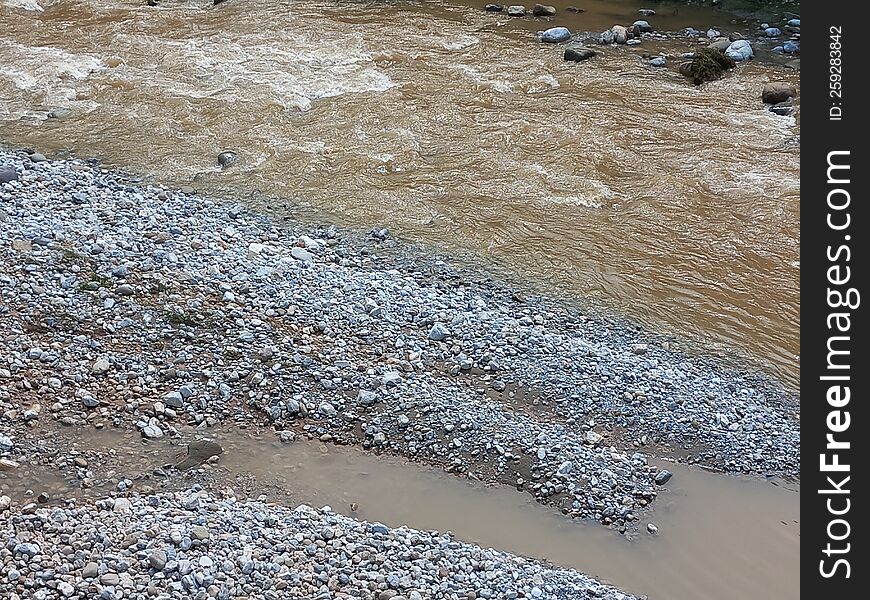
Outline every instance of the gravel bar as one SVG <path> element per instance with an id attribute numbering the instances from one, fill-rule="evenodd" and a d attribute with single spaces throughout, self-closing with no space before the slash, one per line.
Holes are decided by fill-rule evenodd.
<path id="1" fill-rule="evenodd" d="M 504 284 L 394 239 L 386 229 L 366 232 L 294 222 L 256 213 L 247 207 L 141 182 L 88 161 L 54 160 L 21 151 L 0 151 L 0 320 L 4 334 L 0 347 L 0 458 L 12 461 L 41 452 L 32 428 L 76 426 L 136 428 L 146 440 L 178 436 L 180 424 L 205 429 L 218 424 L 268 424 L 276 430 L 408 457 L 464 476 L 517 486 L 568 515 L 596 520 L 625 532 L 671 476 L 649 464 L 649 456 L 670 455 L 730 472 L 799 476 L 799 402 L 795 394 L 761 372 L 727 366 L 714 357 L 688 354 L 660 336 L 544 298 L 526 297 Z"/>
<path id="2" fill-rule="evenodd" d="M 327 506 L 318 510 L 302 504 L 294 509 L 251 501 L 241 502 L 230 496 L 218 498 L 196 489 L 180 493 L 102 499 L 91 505 L 56 507 L 15 506 L 11 514 L 0 513 L 4 545 L 0 551 L 0 597 L 9 600 L 97 599 L 256 599 L 279 600 L 287 598 L 401 600 L 499 598 L 635 600 L 574 571 L 555 569 L 518 556 L 455 541 L 449 533 L 397 528 L 357 521 L 332 512 Z"/>

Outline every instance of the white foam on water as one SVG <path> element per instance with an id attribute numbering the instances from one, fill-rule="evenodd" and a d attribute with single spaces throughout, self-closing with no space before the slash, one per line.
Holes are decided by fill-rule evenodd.
<path id="1" fill-rule="evenodd" d="M 288 33 L 280 38 L 246 36 L 238 40 L 216 37 L 178 41 L 135 35 L 118 35 L 119 41 L 128 46 L 158 52 L 164 56 L 160 66 L 147 65 L 139 68 L 141 84 L 158 87 L 171 94 L 194 98 L 215 98 L 226 101 L 245 101 L 253 88 L 285 108 L 307 111 L 315 101 L 347 94 L 385 91 L 396 85 L 386 73 L 377 68 L 373 55 L 363 47 L 363 41 L 359 35 L 348 35 L 339 42 L 321 36 Z"/>
<path id="2" fill-rule="evenodd" d="M 446 50 L 455 51 L 463 50 L 479 44 L 480 42 L 479 38 L 466 35 L 460 35 L 453 37 L 440 40 L 440 46 Z"/>
<path id="3" fill-rule="evenodd" d="M 508 93 L 513 92 L 513 86 L 509 81 L 501 79 L 496 79 L 485 76 L 481 71 L 474 67 L 464 64 L 457 64 L 449 67 L 451 70 L 458 71 L 464 74 L 476 84 L 482 87 L 490 88 L 501 93 Z"/>
<path id="4" fill-rule="evenodd" d="M 526 93 L 531 95 L 546 92 L 560 88 L 560 83 L 552 74 L 545 74 L 539 76 L 523 85 L 524 90 Z"/>
<path id="5" fill-rule="evenodd" d="M 33 12 L 43 12 L 44 10 L 37 0 L 3 0 L 3 5 L 13 9 L 21 9 Z"/>
<path id="6" fill-rule="evenodd" d="M 5 59 L 0 64 L 0 85 L 7 84 L 21 94 L 32 96 L 34 101 L 28 103 L 32 109 L 39 103 L 45 109 L 74 106 L 80 109 L 89 111 L 94 109 L 94 103 L 90 101 L 78 101 L 76 92 L 77 84 L 86 79 L 92 74 L 106 69 L 105 64 L 97 58 L 89 55 L 74 54 L 55 47 L 26 46 L 12 41 L 0 40 L 0 53 Z M 0 114 L 5 118 L 16 118 L 30 114 L 37 114 L 33 110 L 20 109 L 14 114 L 9 106 L 2 108 L 8 103 L 0 103 Z"/>

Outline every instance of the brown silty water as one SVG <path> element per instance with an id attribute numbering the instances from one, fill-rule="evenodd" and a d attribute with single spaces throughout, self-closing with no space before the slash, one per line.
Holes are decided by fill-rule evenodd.
<path id="1" fill-rule="evenodd" d="M 264 492 L 270 502 L 327 505 L 346 515 L 384 524 L 453 532 L 458 539 L 545 560 L 559 566 L 574 568 L 654 600 L 732 600 L 736 598 L 775 600 L 790 600 L 799 596 L 799 498 L 797 486 L 710 473 L 693 467 L 660 463 L 675 474 L 648 511 L 641 515 L 641 533 L 633 541 L 599 525 L 574 521 L 535 502 L 529 495 L 503 487 L 491 487 L 387 456 L 375 456 L 353 449 L 300 440 L 292 444 L 281 444 L 271 435 L 259 438 L 225 429 L 214 434 L 224 449 L 218 464 L 207 468 L 218 488 L 244 486 L 252 496 Z M 0 492 L 28 502 L 25 490 L 48 491 L 54 499 L 76 496 L 104 497 L 122 477 L 134 478 L 134 491 L 164 479 L 153 476 L 154 469 L 178 459 L 180 447 L 164 441 L 144 444 L 135 433 L 76 431 L 76 442 L 58 456 L 69 458 L 79 450 L 104 454 L 92 463 L 96 487 L 82 490 L 77 482 L 43 467 L 30 467 L 26 461 L 12 473 L 0 473 Z M 656 524 L 660 532 L 651 536 L 643 530 L 649 521 Z M 191 482 L 174 473 L 168 481 L 183 486 Z"/>
<path id="2" fill-rule="evenodd" d="M 205 192 L 228 191 L 280 214 L 305 215 L 362 227 L 387 227 L 404 238 L 435 243 L 458 255 L 469 254 L 553 294 L 586 299 L 660 329 L 746 351 L 794 384 L 798 367 L 799 154 L 791 144 L 799 132 L 794 118 L 773 115 L 760 104 L 760 87 L 769 79 L 798 83 L 798 73 L 761 60 L 742 66 L 723 80 L 697 88 L 676 73 L 679 54 L 699 47 L 697 40 L 645 41 L 640 47 L 599 48 L 600 55 L 582 65 L 564 62 L 561 47 L 536 42 L 534 31 L 560 24 L 577 31 L 598 31 L 639 18 L 640 1 L 583 2 L 581 14 L 561 10 L 550 21 L 485 13 L 477 3 L 228 1 L 214 8 L 207 2 L 164 2 L 156 9 L 136 0 L 0 0 L 0 141 L 64 155 L 93 156 L 156 180 L 192 185 Z M 723 32 L 750 27 L 709 9 L 654 2 L 658 14 L 648 19 L 659 30 L 718 27 Z M 642 52 L 670 54 L 669 67 L 654 70 L 641 59 Z M 236 151 L 240 160 L 225 170 L 215 158 L 224 149 Z"/>

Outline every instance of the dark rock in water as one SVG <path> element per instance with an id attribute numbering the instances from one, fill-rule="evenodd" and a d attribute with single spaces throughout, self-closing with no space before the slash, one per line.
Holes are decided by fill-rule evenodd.
<path id="1" fill-rule="evenodd" d="M 656 11 L 652 9 L 641 9 L 637 12 L 643 16 L 648 17 L 652 16 L 656 14 Z"/>
<path id="2" fill-rule="evenodd" d="M 795 113 L 795 109 L 791 100 L 788 101 L 771 105 L 769 107 L 770 112 L 782 116 L 790 116 Z"/>
<path id="3" fill-rule="evenodd" d="M 564 27 L 554 27 L 542 32 L 540 38 L 542 42 L 551 43 L 557 43 L 567 41 L 571 36 L 571 31 Z"/>
<path id="4" fill-rule="evenodd" d="M 580 45 L 576 45 L 567 47 L 564 54 L 564 60 L 569 61 L 578 62 L 587 60 L 593 57 L 597 53 L 593 49 Z"/>
<path id="5" fill-rule="evenodd" d="M 762 91 L 762 101 L 766 104 L 779 104 L 797 96 L 797 91 L 794 85 L 784 82 L 772 82 L 764 85 Z"/>
<path id="6" fill-rule="evenodd" d="M 655 483 L 658 485 L 663 485 L 667 483 L 671 479 L 672 473 L 667 470 L 662 470 L 656 474 L 655 479 Z"/>
<path id="7" fill-rule="evenodd" d="M 490 12 L 501 12 L 504 10 L 504 6 L 501 4 L 490 3 L 492 4 L 486 4 L 485 9 L 485 11 Z"/>
<path id="8" fill-rule="evenodd" d="M 198 440 L 187 444 L 186 455 L 176 462 L 175 467 L 180 470 L 185 470 L 199 465 L 205 462 L 212 457 L 219 455 L 223 452 L 223 448 L 216 442 L 205 440 Z"/>
<path id="9" fill-rule="evenodd" d="M 737 32 L 731 32 L 728 37 L 728 39 L 732 42 L 740 40 L 745 39 L 743 35 L 741 33 Z"/>
<path id="10" fill-rule="evenodd" d="M 526 10 L 524 6 L 520 5 L 512 5 L 507 8 L 507 12 L 508 16 L 515 17 L 520 17 L 525 16 Z"/>
<path id="11" fill-rule="evenodd" d="M 14 181 L 18 180 L 18 173 L 14 167 L 4 165 L 0 167 L 0 184 Z"/>
<path id="12" fill-rule="evenodd" d="M 155 7 L 158 6 L 158 0 L 146 0 L 146 4 L 149 6 Z"/>
<path id="13" fill-rule="evenodd" d="M 556 8 L 550 5 L 535 4 L 532 10 L 532 14 L 535 16 L 555 16 L 557 11 Z"/>
<path id="14" fill-rule="evenodd" d="M 225 168 L 237 161 L 237 154 L 231 151 L 223 151 L 218 156 L 218 162 L 221 166 Z"/>
<path id="15" fill-rule="evenodd" d="M 213 5 L 218 5 L 226 1 L 227 0 L 213 0 Z"/>
<path id="16" fill-rule="evenodd" d="M 634 28 L 642 33 L 645 33 L 654 31 L 653 27 L 649 23 L 648 21 L 644 20 L 638 20 L 633 23 L 633 28 Z"/>
<path id="17" fill-rule="evenodd" d="M 585 9 L 576 7 L 577 6 L 569 6 L 564 9 L 568 12 L 577 13 L 581 13 L 586 12 Z"/>
<path id="18" fill-rule="evenodd" d="M 690 62 L 683 63 L 680 67 L 680 73 L 692 79 L 694 84 L 698 85 L 721 78 L 724 73 L 735 66 L 734 61 L 719 50 L 708 48 L 704 48 L 697 52 L 694 59 Z"/>

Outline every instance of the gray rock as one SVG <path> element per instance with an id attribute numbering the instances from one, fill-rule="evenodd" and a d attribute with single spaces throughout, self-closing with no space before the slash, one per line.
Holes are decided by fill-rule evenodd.
<path id="1" fill-rule="evenodd" d="M 614 38 L 614 42 L 618 44 L 625 44 L 628 40 L 628 32 L 627 28 L 621 25 L 614 25 L 611 29 Z"/>
<path id="2" fill-rule="evenodd" d="M 98 577 L 99 573 L 99 565 L 95 562 L 89 562 L 83 567 L 81 575 L 83 579 L 90 579 Z"/>
<path id="3" fill-rule="evenodd" d="M 725 52 L 726 56 L 737 62 L 748 60 L 754 57 L 754 53 L 751 44 L 745 40 L 737 40 L 729 45 Z"/>
<path id="4" fill-rule="evenodd" d="M 485 9 L 488 12 L 501 12 L 504 10 L 504 6 L 500 4 L 492 3 L 488 3 L 490 4 L 486 4 Z"/>
<path id="5" fill-rule="evenodd" d="M 638 20 L 633 23 L 633 28 L 642 33 L 652 32 L 654 29 L 647 20 Z"/>
<path id="6" fill-rule="evenodd" d="M 226 168 L 236 162 L 238 157 L 236 153 L 231 151 L 223 151 L 218 155 L 217 159 L 218 163 L 222 168 Z"/>
<path id="7" fill-rule="evenodd" d="M 0 165 L 0 184 L 12 182 L 17 181 L 19 177 L 17 172 L 15 168 L 10 166 L 4 165 Z"/>
<path id="8" fill-rule="evenodd" d="M 166 552 L 158 549 L 159 550 L 153 550 L 149 556 L 149 563 L 150 567 L 158 571 L 162 571 L 166 565 L 168 560 Z"/>
<path id="9" fill-rule="evenodd" d="M 667 470 L 660 470 L 656 475 L 654 480 L 657 485 L 663 485 L 667 483 L 672 477 L 672 473 Z"/>
<path id="10" fill-rule="evenodd" d="M 135 293 L 133 287 L 129 284 L 120 284 L 116 289 L 116 293 L 121 296 L 131 296 Z"/>
<path id="11" fill-rule="evenodd" d="M 526 10 L 524 6 L 520 5 L 512 5 L 507 7 L 507 12 L 508 16 L 515 17 L 520 17 L 525 16 Z"/>
<path id="12" fill-rule="evenodd" d="M 557 43 L 569 40 L 571 37 L 571 31 L 565 27 L 554 27 L 541 32 L 541 41 L 547 43 Z"/>
<path id="13" fill-rule="evenodd" d="M 182 459 L 176 462 L 175 466 L 180 470 L 186 470 L 195 467 L 204 463 L 213 457 L 221 455 L 224 451 L 222 446 L 217 442 L 209 440 L 195 440 L 186 446 L 186 454 Z"/>
<path id="14" fill-rule="evenodd" d="M 399 372 L 393 371 L 389 371 L 383 374 L 383 384 L 388 387 L 397 385 L 403 380 L 402 376 Z"/>
<path id="15" fill-rule="evenodd" d="M 574 45 L 566 48 L 564 55 L 564 60 L 569 61 L 578 62 L 587 60 L 593 57 L 597 53 L 593 49 L 580 45 Z"/>
<path id="16" fill-rule="evenodd" d="M 178 391 L 170 391 L 164 395 L 163 399 L 163 403 L 167 406 L 174 408 L 181 408 L 184 406 L 183 395 Z"/>
<path id="17" fill-rule="evenodd" d="M 786 82 L 771 82 L 764 84 L 761 95 L 762 101 L 766 104 L 779 104 L 797 96 L 797 91 L 794 85 Z"/>
<path id="18" fill-rule="evenodd" d="M 314 263 L 315 257 L 312 253 L 305 249 L 300 247 L 293 247 L 291 250 L 291 256 L 297 260 L 301 261 L 305 263 Z"/>
<path id="19" fill-rule="evenodd" d="M 150 424 L 142 428 L 142 435 L 148 439 L 158 439 L 163 437 L 164 433 L 162 429 L 158 425 L 154 424 Z"/>
<path id="20" fill-rule="evenodd" d="M 377 403 L 377 394 L 373 391 L 361 389 L 358 393 L 357 398 L 357 403 L 361 406 L 371 406 Z"/>
<path id="21" fill-rule="evenodd" d="M 557 12 L 556 8 L 550 5 L 536 4 L 532 8 L 532 13 L 534 16 L 545 17 L 555 16 Z"/>
<path id="22" fill-rule="evenodd" d="M 451 335 L 451 333 L 447 326 L 441 323 L 435 323 L 430 330 L 428 334 L 428 339 L 435 341 L 442 341 Z"/>

